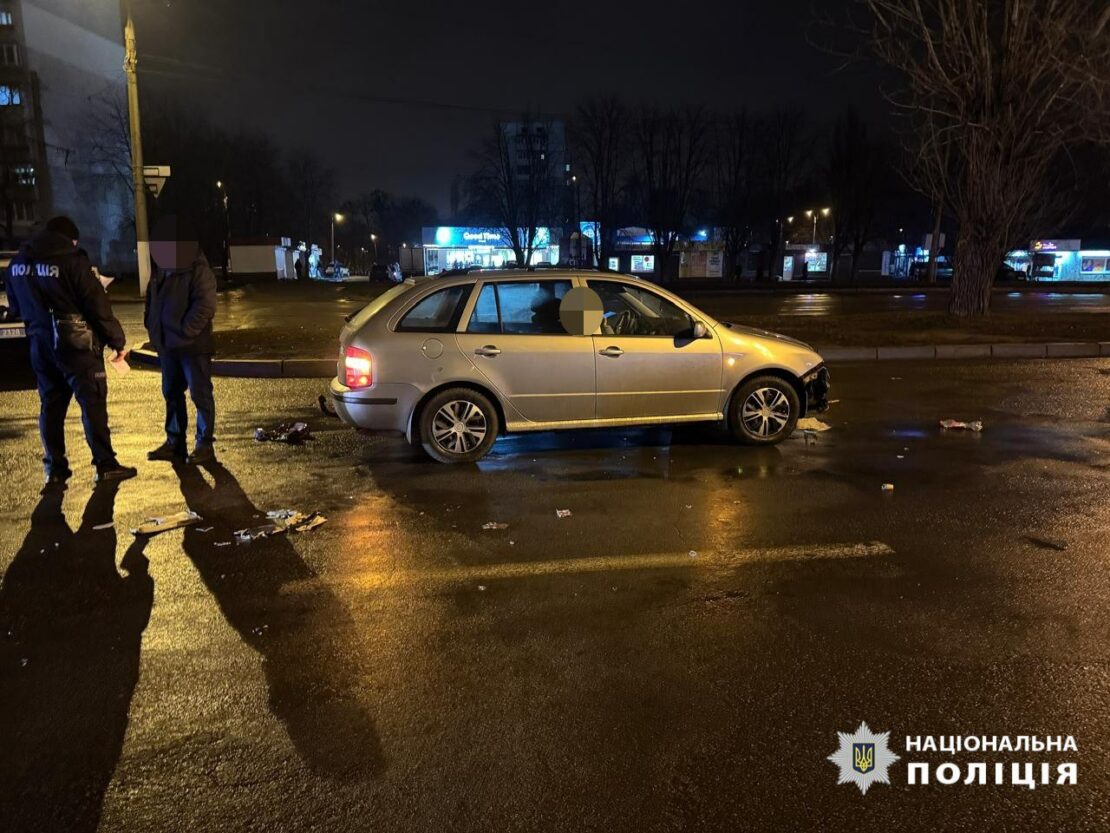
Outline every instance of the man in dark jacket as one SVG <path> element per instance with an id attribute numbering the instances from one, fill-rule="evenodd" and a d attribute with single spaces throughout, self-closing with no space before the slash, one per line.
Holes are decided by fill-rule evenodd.
<path id="1" fill-rule="evenodd" d="M 197 234 L 181 218 L 170 216 L 160 219 L 151 235 L 150 250 L 158 272 L 152 278 L 147 292 L 145 322 L 151 341 L 158 351 L 161 365 L 163 394 L 166 401 L 165 442 L 147 454 L 149 460 L 182 461 L 199 464 L 213 460 L 215 409 L 211 372 L 213 348 L 213 320 L 217 305 L 215 276 L 199 246 Z M 187 390 L 197 410 L 194 450 L 186 459 L 188 418 L 185 396 Z"/>
<path id="2" fill-rule="evenodd" d="M 66 454 L 64 424 L 69 403 L 75 396 L 81 409 L 86 439 L 92 453 L 98 481 L 122 480 L 135 476 L 136 468 L 119 465 L 112 446 L 107 413 L 107 384 L 103 353 L 104 344 L 113 349 L 118 357 L 125 354 L 125 334 L 98 279 L 94 276 L 86 253 L 78 247 L 79 230 L 70 218 L 57 216 L 21 248 L 9 267 L 9 303 L 14 315 L 23 318 L 40 397 L 40 431 L 43 445 L 47 487 L 63 487 L 71 472 Z"/>

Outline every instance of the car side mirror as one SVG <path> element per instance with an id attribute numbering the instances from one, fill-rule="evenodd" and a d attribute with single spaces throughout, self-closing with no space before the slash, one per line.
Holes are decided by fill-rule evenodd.
<path id="1" fill-rule="evenodd" d="M 707 338 L 709 335 L 708 329 L 703 321 L 695 321 L 692 330 L 692 335 L 694 339 L 700 339 Z"/>

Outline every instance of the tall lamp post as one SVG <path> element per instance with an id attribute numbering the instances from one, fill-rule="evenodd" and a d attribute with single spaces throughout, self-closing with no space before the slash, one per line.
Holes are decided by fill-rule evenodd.
<path id="1" fill-rule="evenodd" d="M 370 233 L 370 239 L 373 245 L 374 255 L 374 263 L 376 264 L 378 260 L 378 248 L 377 243 L 378 237 L 376 233 Z"/>
<path id="2" fill-rule="evenodd" d="M 331 221 L 331 262 L 334 268 L 336 261 L 335 227 L 337 223 L 342 223 L 345 219 L 344 215 L 338 212 L 334 212 Z"/>
<path id="3" fill-rule="evenodd" d="M 227 280 L 230 264 L 230 228 L 229 205 L 229 195 L 222 180 L 216 180 L 216 186 L 222 195 L 222 204 L 224 215 L 225 224 L 224 247 L 223 271 L 225 282 Z"/>
<path id="4" fill-rule="evenodd" d="M 140 294 L 145 296 L 150 277 L 149 235 L 144 174 L 137 74 L 137 55 L 136 40 L 130 0 L 121 0 L 125 19 L 124 34 L 125 57 L 123 67 L 126 74 L 135 216 L 136 242 L 140 290 Z"/>
<path id="5" fill-rule="evenodd" d="M 816 236 L 818 217 L 827 217 L 831 214 L 831 209 L 827 207 L 819 210 L 808 210 L 805 212 L 807 217 L 812 217 L 813 221 L 812 240 L 812 244 L 816 245 L 817 241 Z"/>

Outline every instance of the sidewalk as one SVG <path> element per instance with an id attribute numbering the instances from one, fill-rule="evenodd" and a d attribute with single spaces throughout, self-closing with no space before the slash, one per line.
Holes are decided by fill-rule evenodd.
<path id="1" fill-rule="evenodd" d="M 819 293 L 785 296 L 695 291 L 681 293 L 693 303 L 717 319 L 779 332 L 813 344 L 830 361 L 963 358 L 1019 358 L 1110 355 L 1110 295 L 1095 293 L 996 294 L 995 312 L 981 320 L 960 322 L 945 313 L 946 295 L 915 291 L 841 296 Z M 334 376 L 338 354 L 338 336 L 346 318 L 390 286 L 386 284 L 281 284 L 252 284 L 221 292 L 216 320 L 217 372 L 225 376 Z M 134 346 L 146 343 L 141 304 L 134 298 L 113 293 L 113 302 Z M 135 352 L 138 362 L 157 363 L 154 354 Z"/>

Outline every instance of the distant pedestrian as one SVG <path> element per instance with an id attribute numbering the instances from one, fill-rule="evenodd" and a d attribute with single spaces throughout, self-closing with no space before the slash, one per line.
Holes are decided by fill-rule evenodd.
<path id="1" fill-rule="evenodd" d="M 146 300 L 145 322 L 151 341 L 158 351 L 161 368 L 163 395 L 166 403 L 165 442 L 147 454 L 148 459 L 199 464 L 214 460 L 215 407 L 211 374 L 213 343 L 213 320 L 217 306 L 216 279 L 199 245 L 197 234 L 183 218 L 168 216 L 158 221 L 151 236 L 150 251 L 158 271 L 152 277 Z M 195 445 L 187 456 L 188 415 L 185 396 L 187 390 L 196 408 Z"/>
<path id="2" fill-rule="evenodd" d="M 103 352 L 105 344 L 115 352 L 114 361 L 126 357 L 124 331 L 113 313 L 106 292 L 92 270 L 87 254 L 78 246 L 79 230 L 70 218 L 61 216 L 50 219 L 45 228 L 24 244 L 9 266 L 9 302 L 13 315 L 23 319 L 40 397 L 40 424 L 47 488 L 63 488 L 71 474 L 66 452 L 64 422 L 71 399 L 76 398 L 81 410 L 86 440 L 90 448 L 98 482 L 122 480 L 136 476 L 136 468 L 120 465 L 112 446 L 107 409 L 107 383 Z"/>

